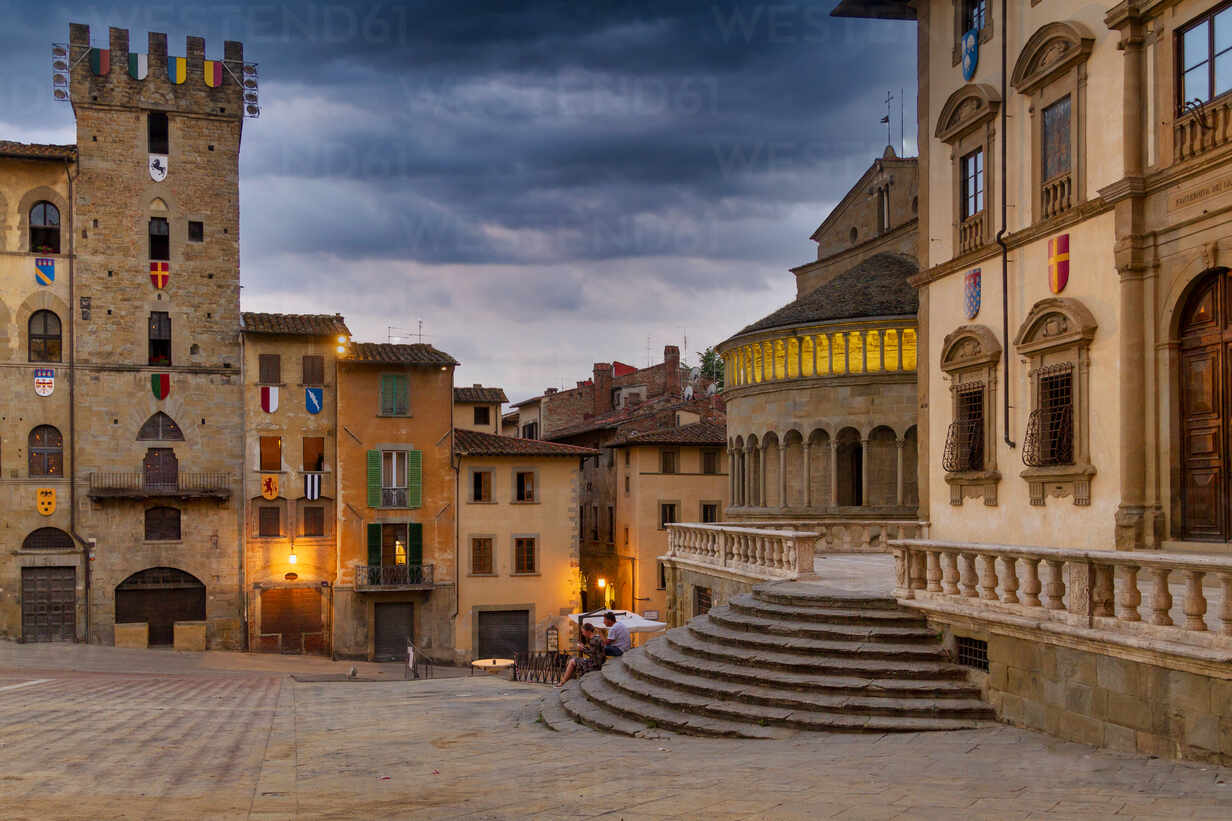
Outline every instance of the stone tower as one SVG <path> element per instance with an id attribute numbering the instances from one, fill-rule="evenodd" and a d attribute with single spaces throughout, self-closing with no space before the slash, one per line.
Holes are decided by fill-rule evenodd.
<path id="1" fill-rule="evenodd" d="M 151 643 L 169 641 L 174 622 L 187 622 L 185 634 L 205 626 L 209 647 L 243 646 L 241 555 L 243 424 L 239 298 L 239 212 L 238 163 L 243 121 L 243 45 L 226 41 L 220 60 L 207 60 L 204 39 L 188 36 L 183 56 L 169 55 L 166 34 L 150 33 L 146 55 L 131 51 L 127 30 L 110 28 L 108 48 L 91 48 L 89 26 L 70 25 L 71 97 L 77 125 L 78 167 L 73 185 L 72 280 L 75 457 L 80 536 L 94 541 L 88 640 L 109 644 L 115 623 L 149 621 Z"/>

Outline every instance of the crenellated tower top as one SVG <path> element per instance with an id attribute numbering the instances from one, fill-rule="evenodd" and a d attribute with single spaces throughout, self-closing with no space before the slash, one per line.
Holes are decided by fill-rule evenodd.
<path id="1" fill-rule="evenodd" d="M 161 110 L 231 119 L 259 116 L 256 64 L 244 62 L 243 43 L 225 40 L 221 60 L 206 59 L 204 37 L 187 36 L 184 56 L 169 55 L 166 33 L 150 32 L 146 53 L 130 51 L 129 30 L 111 27 L 108 48 L 93 47 L 88 24 L 71 23 L 68 50 L 69 97 L 75 106 L 117 106 Z"/>

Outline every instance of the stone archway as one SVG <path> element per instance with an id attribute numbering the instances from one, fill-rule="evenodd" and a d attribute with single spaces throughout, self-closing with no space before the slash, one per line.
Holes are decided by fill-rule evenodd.
<path id="1" fill-rule="evenodd" d="M 834 449 L 836 488 L 836 504 L 840 507 L 862 506 L 864 502 L 863 483 L 864 476 L 863 453 L 863 445 L 859 432 L 852 427 L 842 428 L 836 436 Z"/>
<path id="2" fill-rule="evenodd" d="M 203 621 L 206 617 L 206 587 L 198 578 L 179 569 L 167 567 L 154 567 L 135 573 L 124 580 L 115 589 L 115 623 L 146 622 L 149 628 L 149 645 L 173 644 L 175 621 Z"/>

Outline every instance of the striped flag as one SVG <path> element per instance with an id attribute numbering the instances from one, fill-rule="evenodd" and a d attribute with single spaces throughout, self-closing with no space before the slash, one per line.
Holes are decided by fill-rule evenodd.
<path id="1" fill-rule="evenodd" d="M 222 63 L 219 61 L 205 60 L 203 70 L 205 84 L 209 87 L 214 88 L 222 85 Z"/>
<path id="2" fill-rule="evenodd" d="M 128 72 L 131 77 L 136 80 L 144 80 L 148 75 L 148 54 L 142 54 L 130 53 L 128 57 Z"/>
<path id="3" fill-rule="evenodd" d="M 320 497 L 321 483 L 321 474 L 311 473 L 313 474 L 305 474 L 304 497 L 309 500 L 318 500 Z"/>
<path id="4" fill-rule="evenodd" d="M 168 57 L 167 64 L 169 80 L 175 84 L 180 84 L 184 83 L 187 77 L 187 71 L 186 58 L 182 57 Z"/>
<path id="5" fill-rule="evenodd" d="M 97 76 L 103 76 L 109 74 L 110 64 L 110 54 L 109 49 L 105 49 L 91 48 L 89 54 L 89 62 L 92 73 Z"/>

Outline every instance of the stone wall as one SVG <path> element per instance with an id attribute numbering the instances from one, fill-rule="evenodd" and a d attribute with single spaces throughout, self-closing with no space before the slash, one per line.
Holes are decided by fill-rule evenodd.
<path id="1" fill-rule="evenodd" d="M 1232 765 L 1232 671 L 1222 670 L 1222 676 L 1161 653 L 1152 654 L 1160 664 L 1123 657 L 1110 647 L 1073 647 L 995 632 L 980 624 L 943 621 L 930 614 L 929 622 L 942 631 L 952 651 L 959 635 L 988 642 L 989 673 L 973 672 L 1002 721 L 1074 741 L 1124 752 Z"/>
<path id="2" fill-rule="evenodd" d="M 667 577 L 667 607 L 662 619 L 671 628 L 685 625 L 694 615 L 696 600 L 696 587 L 710 590 L 712 608 L 725 604 L 736 596 L 751 592 L 754 585 L 761 582 L 717 569 L 704 569 L 670 560 L 665 562 L 665 570 Z"/>

